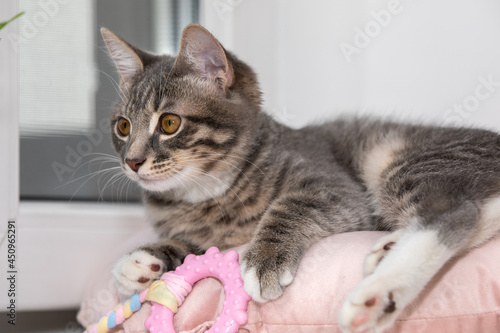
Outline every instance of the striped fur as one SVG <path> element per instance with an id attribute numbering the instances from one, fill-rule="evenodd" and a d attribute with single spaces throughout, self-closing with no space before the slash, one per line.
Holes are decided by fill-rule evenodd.
<path id="1" fill-rule="evenodd" d="M 173 269 L 189 253 L 200 253 L 214 245 L 223 250 L 250 242 L 243 258 L 243 272 L 246 284 L 254 299 L 263 301 L 276 298 L 292 280 L 303 253 L 319 239 L 335 233 L 364 230 L 400 230 L 384 248 L 386 253 L 397 240 L 410 238 L 413 232 L 436 248 L 446 247 L 446 256 L 455 255 L 480 244 L 497 234 L 500 224 L 492 207 L 497 207 L 495 199 L 500 197 L 500 135 L 485 130 L 407 125 L 370 119 L 341 119 L 330 123 L 293 130 L 276 122 L 261 110 L 261 94 L 253 70 L 228 52 L 202 27 L 191 25 L 184 30 L 178 58 L 150 55 L 133 47 L 106 30 L 102 32 L 108 45 L 112 42 L 114 50 L 121 44 L 120 55 L 131 51 L 141 62 L 132 68 L 144 68 L 132 76 L 121 76 L 123 97 L 112 116 L 114 147 L 123 160 L 123 171 L 144 188 L 144 200 L 149 217 L 163 241 L 140 249 L 163 261 L 165 269 Z M 161 114 L 176 113 L 182 120 L 179 130 L 170 136 L 159 131 Z M 131 123 L 131 134 L 124 138 L 117 132 L 116 123 L 122 117 Z M 136 173 L 127 166 L 127 159 L 144 160 Z M 390 291 L 391 309 L 399 306 L 396 294 Z M 346 316 L 360 316 L 356 311 L 346 310 Z M 148 286 L 146 282 L 132 288 L 138 289 Z M 376 276 L 376 266 L 368 270 Z M 119 276 L 118 284 L 125 283 Z"/>

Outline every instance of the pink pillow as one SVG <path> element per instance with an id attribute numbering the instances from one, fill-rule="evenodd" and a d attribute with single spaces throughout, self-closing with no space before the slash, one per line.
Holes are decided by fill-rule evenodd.
<path id="1" fill-rule="evenodd" d="M 318 243 L 309 250 L 302 261 L 294 281 L 286 290 L 283 296 L 276 301 L 260 304 L 250 301 L 248 308 L 249 322 L 240 327 L 240 332 L 284 332 L 288 333 L 299 332 L 340 332 L 337 321 L 338 311 L 346 296 L 362 278 L 362 264 L 365 256 L 377 239 L 385 234 L 381 232 L 354 232 L 331 236 Z M 500 236 L 483 246 L 448 264 L 429 285 L 425 292 L 406 309 L 389 332 L 482 332 L 500 332 L 500 262 L 498 256 L 500 252 Z M 220 284 L 216 279 L 208 278 L 197 283 L 175 317 L 176 332 L 203 332 L 210 327 L 222 305 L 224 294 Z M 119 301 L 107 278 L 107 287 L 100 287 L 82 303 L 78 319 L 84 326 L 95 322 Z M 144 328 L 143 323 L 149 312 L 149 305 L 144 307 L 131 317 L 117 332 L 147 332 Z"/>

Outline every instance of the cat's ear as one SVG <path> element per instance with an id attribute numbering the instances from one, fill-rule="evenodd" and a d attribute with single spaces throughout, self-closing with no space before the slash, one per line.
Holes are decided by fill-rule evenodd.
<path id="1" fill-rule="evenodd" d="M 193 73 L 212 83 L 219 89 L 223 91 L 227 88 L 231 86 L 234 80 L 234 73 L 233 68 L 227 57 L 226 53 L 223 47 L 209 31 L 199 25 L 191 24 L 186 27 L 183 31 L 181 41 L 179 54 L 176 60 L 175 67 L 176 72 L 181 74 L 189 72 Z"/>
<path id="2" fill-rule="evenodd" d="M 117 36 L 109 30 L 105 28 L 101 28 L 101 33 L 105 43 L 120 75 L 120 86 L 122 89 L 127 86 L 136 74 L 143 71 L 144 65 L 138 52 L 138 50 Z"/>

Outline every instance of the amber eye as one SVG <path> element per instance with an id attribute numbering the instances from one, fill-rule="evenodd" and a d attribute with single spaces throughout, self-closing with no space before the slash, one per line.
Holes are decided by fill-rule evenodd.
<path id="1" fill-rule="evenodd" d="M 180 126 L 181 121 L 180 117 L 174 114 L 166 114 L 161 117 L 160 122 L 160 127 L 162 132 L 168 134 L 173 134 L 177 131 Z"/>
<path id="2" fill-rule="evenodd" d="M 130 133 L 130 125 L 129 121 L 123 118 L 120 118 L 117 123 L 117 129 L 119 133 L 123 136 L 128 136 Z"/>

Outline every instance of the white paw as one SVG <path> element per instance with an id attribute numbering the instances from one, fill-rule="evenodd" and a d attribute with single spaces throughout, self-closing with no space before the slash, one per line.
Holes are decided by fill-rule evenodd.
<path id="1" fill-rule="evenodd" d="M 157 278 L 162 274 L 164 266 L 162 261 L 143 250 L 138 250 L 122 257 L 116 264 L 112 272 L 119 292 L 124 295 L 129 296 L 146 288 Z"/>
<path id="2" fill-rule="evenodd" d="M 263 303 L 278 298 L 282 293 L 284 288 L 291 284 L 294 278 L 293 274 L 288 270 L 278 276 L 277 282 L 275 279 L 263 281 L 258 278 L 255 267 L 247 269 L 245 261 L 241 265 L 241 272 L 245 290 L 252 298 L 255 302 Z M 263 296 L 263 291 L 261 287 L 261 283 L 264 283 L 267 287 Z"/>
<path id="3" fill-rule="evenodd" d="M 279 282 L 282 287 L 286 287 L 292 283 L 294 278 L 294 275 L 288 270 L 287 270 L 279 276 Z"/>
<path id="4" fill-rule="evenodd" d="M 247 269 L 246 266 L 246 262 L 241 263 L 241 272 L 242 278 L 244 282 L 244 288 L 247 293 L 251 296 L 254 301 L 262 303 L 267 301 L 261 297 L 261 293 L 260 282 L 257 276 L 255 268 Z"/>
<path id="5" fill-rule="evenodd" d="M 378 265 L 395 244 L 401 237 L 403 233 L 401 229 L 397 231 L 380 238 L 375 244 L 372 248 L 370 253 L 366 257 L 364 262 L 363 271 L 365 277 L 372 274 L 375 270 Z"/>
<path id="6" fill-rule="evenodd" d="M 395 320 L 401 311 L 398 305 L 398 293 L 382 286 L 378 287 L 372 284 L 361 283 L 348 297 L 342 306 L 339 315 L 339 323 L 341 328 L 344 333 L 378 333 L 382 332 L 393 324 Z"/>

